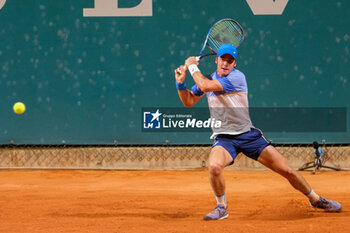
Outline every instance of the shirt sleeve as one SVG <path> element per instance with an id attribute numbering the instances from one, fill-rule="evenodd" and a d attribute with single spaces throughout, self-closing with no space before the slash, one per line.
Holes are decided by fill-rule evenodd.
<path id="1" fill-rule="evenodd" d="M 197 85 L 196 83 L 191 89 L 191 91 L 192 91 L 194 95 L 199 96 L 203 95 L 204 93 L 204 92 L 200 90 L 200 89 Z"/>
<path id="2" fill-rule="evenodd" d="M 247 91 L 247 85 L 246 81 L 245 76 L 242 72 L 238 71 L 237 71 L 233 73 L 232 73 L 225 77 L 217 79 L 220 82 L 224 89 L 226 93 L 232 92 L 233 91 Z"/>
<path id="3" fill-rule="evenodd" d="M 226 93 L 232 92 L 233 91 L 237 91 L 236 89 L 231 82 L 227 77 L 225 77 L 217 79 L 220 83 L 224 89 Z"/>

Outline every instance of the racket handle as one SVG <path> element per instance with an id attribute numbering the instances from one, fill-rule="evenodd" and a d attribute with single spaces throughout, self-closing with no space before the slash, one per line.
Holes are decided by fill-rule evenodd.
<path id="1" fill-rule="evenodd" d="M 199 61 L 201 57 L 200 56 L 196 56 L 197 63 Z"/>

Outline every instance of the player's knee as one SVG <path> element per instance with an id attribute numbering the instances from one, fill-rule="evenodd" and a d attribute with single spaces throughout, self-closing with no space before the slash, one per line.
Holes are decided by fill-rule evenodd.
<path id="1" fill-rule="evenodd" d="M 223 167 L 218 164 L 212 163 L 214 164 L 210 164 L 209 167 L 209 171 L 212 176 L 217 176 L 221 174 Z"/>

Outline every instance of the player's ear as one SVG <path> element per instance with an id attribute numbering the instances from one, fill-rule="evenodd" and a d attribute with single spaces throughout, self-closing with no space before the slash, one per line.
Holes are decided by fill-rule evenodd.
<path id="1" fill-rule="evenodd" d="M 234 59 L 233 64 L 234 64 L 234 68 L 235 68 L 237 64 L 236 59 Z"/>
<path id="2" fill-rule="evenodd" d="M 215 62 L 217 65 L 218 61 L 218 57 L 215 58 Z"/>

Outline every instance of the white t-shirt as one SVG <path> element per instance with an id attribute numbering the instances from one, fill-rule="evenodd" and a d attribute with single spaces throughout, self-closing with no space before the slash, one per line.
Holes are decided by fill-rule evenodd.
<path id="1" fill-rule="evenodd" d="M 221 127 L 219 128 L 212 127 L 213 133 L 211 137 L 213 139 L 219 134 L 226 134 L 235 135 L 247 132 L 253 127 L 249 114 L 248 95 L 248 90 L 245 75 L 235 68 L 231 73 L 224 77 L 220 77 L 215 72 L 205 77 L 211 80 L 218 80 L 224 88 L 224 91 L 217 91 L 205 93 L 207 97 L 210 111 L 210 117 L 217 121 L 221 121 Z M 197 85 L 194 85 L 191 90 L 196 96 L 200 96 L 204 94 L 198 87 Z"/>

